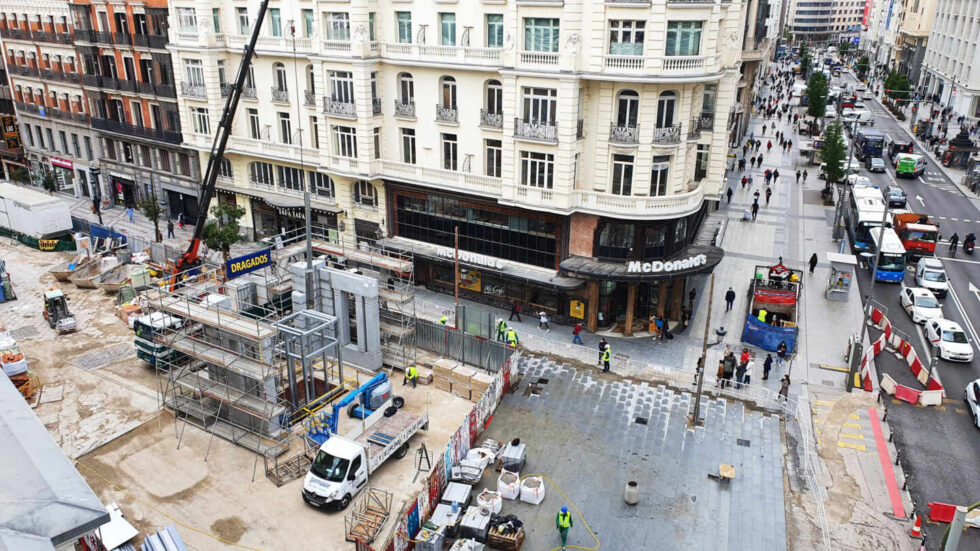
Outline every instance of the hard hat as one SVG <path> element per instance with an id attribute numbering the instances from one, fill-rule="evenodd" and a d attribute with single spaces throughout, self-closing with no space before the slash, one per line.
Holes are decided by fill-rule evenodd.
<path id="1" fill-rule="evenodd" d="M 563 513 L 567 513 L 568 512 L 568 508 L 566 506 L 562 506 L 561 508 L 561 512 Z"/>

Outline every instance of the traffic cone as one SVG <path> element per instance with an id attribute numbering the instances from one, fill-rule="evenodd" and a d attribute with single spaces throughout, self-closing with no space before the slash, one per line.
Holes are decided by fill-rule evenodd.
<path id="1" fill-rule="evenodd" d="M 913 526 L 910 531 L 910 536 L 914 538 L 922 538 L 921 523 L 921 517 L 916 514 L 915 517 L 915 521 Z"/>

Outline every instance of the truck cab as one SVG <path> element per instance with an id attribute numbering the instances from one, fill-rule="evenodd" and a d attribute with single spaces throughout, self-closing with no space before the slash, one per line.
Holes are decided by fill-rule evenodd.
<path id="1" fill-rule="evenodd" d="M 368 478 L 368 463 L 364 448 L 356 443 L 344 438 L 333 437 L 327 440 L 321 447 L 314 459 L 303 483 L 303 500 L 316 507 L 323 507 L 333 504 L 340 510 L 345 509 L 356 494 L 366 485 Z"/>

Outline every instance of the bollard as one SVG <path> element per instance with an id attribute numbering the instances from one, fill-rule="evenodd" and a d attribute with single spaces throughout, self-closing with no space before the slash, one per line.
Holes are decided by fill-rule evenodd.
<path id="1" fill-rule="evenodd" d="M 635 481 L 628 481 L 625 487 L 624 498 L 626 503 L 630 505 L 637 505 L 639 497 L 638 483 Z"/>
<path id="2" fill-rule="evenodd" d="M 895 461 L 894 465 L 898 466 L 899 464 L 899 451 L 896 447 L 896 454 Z"/>
<path id="3" fill-rule="evenodd" d="M 963 506 L 957 506 L 955 514 L 949 529 L 948 536 L 943 551 L 957 551 L 962 533 L 963 533 L 967 512 L 967 508 Z"/>
<path id="4" fill-rule="evenodd" d="M 884 408 L 884 412 L 881 420 L 882 422 L 886 422 L 887 421 L 888 407 Z"/>

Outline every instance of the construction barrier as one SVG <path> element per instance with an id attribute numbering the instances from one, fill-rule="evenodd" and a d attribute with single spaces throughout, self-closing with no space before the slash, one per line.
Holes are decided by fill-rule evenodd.
<path id="1" fill-rule="evenodd" d="M 930 502 L 928 505 L 929 509 L 928 513 L 929 517 L 932 522 L 942 522 L 949 523 L 953 520 L 957 506 L 939 502 Z"/>
<path id="2" fill-rule="evenodd" d="M 872 343 L 862 359 L 861 366 L 862 383 L 866 391 L 871 391 L 869 363 L 889 345 L 904 359 L 912 373 L 927 390 L 918 390 L 898 384 L 885 373 L 882 378 L 881 386 L 888 394 L 911 404 L 940 405 L 945 392 L 937 371 L 929 371 L 919 358 L 909 339 L 898 334 L 882 310 L 876 307 L 871 310 L 871 319 L 882 332 L 881 336 Z"/>

